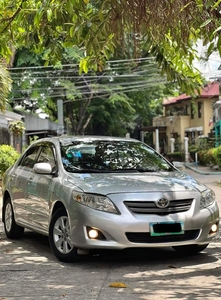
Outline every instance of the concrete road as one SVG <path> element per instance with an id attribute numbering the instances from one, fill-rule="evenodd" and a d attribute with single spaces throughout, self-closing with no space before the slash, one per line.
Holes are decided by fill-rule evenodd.
<path id="1" fill-rule="evenodd" d="M 11 241 L 7 240 L 3 231 L 3 225 L 0 221 L 0 300 L 22 300 L 31 299 L 36 300 L 45 299 L 96 300 L 142 300 L 146 299 L 151 300 L 173 299 L 184 300 L 206 300 L 221 299 L 221 244 L 219 239 L 210 244 L 204 252 L 195 256 L 181 256 L 171 249 L 130 251 L 103 253 L 103 256 L 95 256 L 84 258 L 81 262 L 70 264 L 60 263 L 52 254 L 46 237 L 27 231 L 22 240 Z M 201 175 L 189 170 L 185 170 L 199 180 L 214 188 L 219 203 L 221 203 L 221 188 L 217 185 L 220 175 Z M 125 287 L 109 287 L 113 283 L 122 283 Z"/>

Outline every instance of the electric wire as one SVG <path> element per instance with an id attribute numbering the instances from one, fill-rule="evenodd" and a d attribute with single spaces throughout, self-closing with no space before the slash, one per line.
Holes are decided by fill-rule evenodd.
<path id="1" fill-rule="evenodd" d="M 80 101 L 77 97 L 85 97 L 93 93 L 96 96 L 106 97 L 111 93 L 122 92 L 127 93 L 127 92 L 144 90 L 148 88 L 167 83 L 166 77 L 162 76 L 156 66 L 155 57 L 148 58 L 126 59 L 108 61 L 106 64 L 106 68 L 101 72 L 92 72 L 79 74 L 79 64 L 67 64 L 59 65 L 59 67 L 52 66 L 46 66 L 18 67 L 9 69 L 13 81 L 21 89 L 16 88 L 12 89 L 14 93 L 24 95 L 17 98 L 14 94 L 13 101 L 38 101 L 50 98 L 67 98 L 67 92 L 64 91 L 69 88 L 67 83 L 72 81 L 73 87 L 70 88 L 71 92 L 76 93 L 75 101 Z M 22 83 L 29 81 L 30 83 L 30 87 L 22 88 Z M 45 86 L 37 87 L 47 81 L 49 86 L 43 87 Z M 35 91 L 39 93 L 38 96 L 34 95 Z"/>

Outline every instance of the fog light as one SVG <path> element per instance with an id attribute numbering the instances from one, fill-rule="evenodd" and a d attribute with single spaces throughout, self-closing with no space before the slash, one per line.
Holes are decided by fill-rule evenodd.
<path id="1" fill-rule="evenodd" d="M 219 224 L 217 221 L 217 223 L 212 225 L 210 230 L 209 235 L 212 235 L 218 232 L 219 228 Z"/>
<path id="2" fill-rule="evenodd" d="M 98 229 L 87 226 L 86 228 L 87 232 L 87 235 L 89 239 L 98 240 L 106 240 L 106 239 L 102 232 Z"/>
<path id="3" fill-rule="evenodd" d="M 90 229 L 88 233 L 89 237 L 89 238 L 94 239 L 96 239 L 98 236 L 98 231 L 94 229 L 91 229 L 91 231 Z"/>
<path id="4" fill-rule="evenodd" d="M 213 233 L 217 232 L 218 228 L 217 224 L 213 224 L 211 228 L 211 233 Z"/>

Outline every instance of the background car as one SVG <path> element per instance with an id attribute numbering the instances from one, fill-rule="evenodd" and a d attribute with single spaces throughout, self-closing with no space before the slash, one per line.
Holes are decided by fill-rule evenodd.
<path id="1" fill-rule="evenodd" d="M 204 250 L 218 233 L 219 223 L 219 211 L 214 192 L 205 185 L 198 182 L 188 175 L 179 170 L 153 149 L 147 145 L 135 139 L 125 138 L 93 136 L 75 136 L 71 137 L 54 137 L 38 140 L 31 145 L 14 165 L 5 174 L 3 181 L 3 205 L 2 210 L 5 232 L 8 238 L 20 238 L 23 234 L 25 228 L 49 236 L 49 240 L 52 251 L 59 260 L 68 262 L 76 260 L 94 249 L 111 249 L 171 247 L 177 251 L 185 253 L 197 253 Z"/>

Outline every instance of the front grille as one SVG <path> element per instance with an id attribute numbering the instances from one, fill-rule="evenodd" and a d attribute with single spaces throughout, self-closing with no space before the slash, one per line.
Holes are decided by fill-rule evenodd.
<path id="1" fill-rule="evenodd" d="M 184 212 L 189 210 L 193 201 L 193 199 L 182 199 L 180 200 L 174 200 L 170 201 L 170 203 L 168 207 L 164 208 L 158 208 L 155 203 L 154 201 L 124 201 L 124 203 L 129 210 L 134 213 L 139 214 L 151 214 L 164 215 L 174 213 Z"/>
<path id="2" fill-rule="evenodd" d="M 127 232 L 126 235 L 127 238 L 130 242 L 135 243 L 160 243 L 179 242 L 193 240 L 194 240 L 199 236 L 200 230 L 188 230 L 183 233 L 185 234 L 172 235 L 154 236 L 150 236 L 150 233 L 146 232 Z"/>

